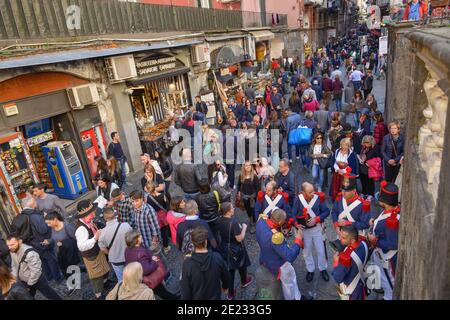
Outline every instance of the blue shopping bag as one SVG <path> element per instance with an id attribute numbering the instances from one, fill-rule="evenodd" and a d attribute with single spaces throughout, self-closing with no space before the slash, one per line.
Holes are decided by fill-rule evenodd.
<path id="1" fill-rule="evenodd" d="M 288 143 L 292 145 L 307 145 L 311 143 L 312 139 L 312 129 L 309 128 L 305 126 L 299 126 L 299 127 L 293 130 L 289 133 L 288 139 Z"/>

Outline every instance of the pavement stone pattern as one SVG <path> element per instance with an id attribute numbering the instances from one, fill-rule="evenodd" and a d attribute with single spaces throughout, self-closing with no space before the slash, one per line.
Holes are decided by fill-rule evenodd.
<path id="1" fill-rule="evenodd" d="M 331 275 L 334 251 L 327 244 L 328 268 L 328 272 L 330 276 L 330 282 L 325 282 L 321 277 L 317 268 L 315 274 L 313 281 L 309 283 L 305 280 L 306 274 L 306 269 L 302 250 L 293 264 L 296 271 L 298 285 L 302 294 L 308 294 L 313 296 L 317 300 L 339 300 L 336 290 L 336 284 Z M 166 284 L 168 289 L 173 292 L 179 291 L 179 282 L 183 258 L 179 250 L 171 243 L 171 249 L 166 257 L 168 265 L 170 269 L 171 275 Z M 57 284 L 52 281 L 51 285 L 66 300 L 93 300 L 94 296 L 91 285 L 86 273 L 82 273 L 81 280 L 81 290 L 76 290 L 71 296 L 66 296 L 67 289 L 64 283 Z M 252 263 L 248 270 L 249 275 L 254 275 L 256 270 L 259 265 L 259 247 L 255 235 L 247 231 L 245 243 L 250 259 Z M 255 278 L 251 285 L 244 289 L 240 289 L 240 280 L 237 274 L 235 278 L 236 296 L 236 300 L 254 300 L 256 296 L 256 283 Z M 378 102 L 379 110 L 384 111 L 385 80 L 381 81 L 375 79 L 373 92 Z M 291 168 L 303 182 L 307 181 L 312 182 L 312 178 L 311 173 L 304 170 L 301 161 L 294 158 Z M 129 180 L 132 186 L 125 186 L 125 192 L 129 193 L 136 188 L 137 185 L 140 190 L 140 180 L 142 173 L 138 172 L 130 175 Z M 336 240 L 336 234 L 332 226 L 331 215 L 325 222 L 326 232 L 328 240 Z M 248 215 L 239 209 L 236 209 L 235 215 L 239 222 L 249 224 Z M 111 271 L 110 273 L 109 280 L 105 287 L 105 293 L 109 292 L 114 286 L 115 277 Z M 368 297 L 369 300 L 380 299 L 376 294 L 373 294 Z M 286 141 L 284 143 L 283 149 L 285 158 L 287 156 Z M 330 186 L 331 174 L 328 174 L 328 181 L 325 186 Z M 35 299 L 46 299 L 38 293 Z M 331 207 L 331 199 L 327 198 L 330 209 Z M 375 205 L 375 211 L 380 209 Z M 75 212 L 69 212 L 70 217 Z M 348 78 L 345 77 L 344 86 Z M 333 111 L 333 104 L 329 109 Z M 327 193 L 328 189 L 323 190 Z M 317 257 L 315 260 L 317 266 Z M 225 295 L 222 299 L 226 299 Z"/>

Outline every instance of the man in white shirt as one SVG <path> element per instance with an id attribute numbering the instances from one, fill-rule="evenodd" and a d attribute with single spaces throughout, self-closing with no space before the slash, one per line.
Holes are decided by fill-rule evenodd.
<path id="1" fill-rule="evenodd" d="M 150 155 L 148 153 L 145 153 L 141 154 L 141 162 L 144 168 L 149 163 L 152 165 L 155 170 L 156 173 L 162 175 L 160 176 L 164 176 L 159 164 L 156 160 L 151 159 Z"/>
<path id="2" fill-rule="evenodd" d="M 349 79 L 353 82 L 355 91 L 358 90 L 360 90 L 362 83 L 362 78 L 364 75 L 360 70 L 356 69 L 350 74 Z"/>
<path id="3" fill-rule="evenodd" d="M 104 288 L 104 281 L 107 277 L 110 270 L 108 262 L 105 255 L 98 245 L 98 240 L 101 234 L 101 232 L 93 221 L 95 216 L 96 204 L 94 204 L 89 200 L 81 200 L 77 205 L 77 213 L 75 217 L 77 219 L 75 235 L 78 248 L 85 264 L 93 289 L 96 299 L 100 299 Z"/>
<path id="4" fill-rule="evenodd" d="M 342 78 L 342 71 L 339 70 L 339 66 L 337 65 L 336 64 L 335 69 L 331 74 L 331 79 L 334 83 L 336 75 L 338 75 L 341 80 Z"/>

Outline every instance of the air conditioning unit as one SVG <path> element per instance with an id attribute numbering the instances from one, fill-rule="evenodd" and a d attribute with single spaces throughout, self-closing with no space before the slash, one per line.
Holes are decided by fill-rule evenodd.
<path id="1" fill-rule="evenodd" d="M 247 60 L 256 60 L 255 40 L 255 38 L 251 36 L 247 36 L 244 41 L 244 48 L 246 59 Z"/>
<path id="2" fill-rule="evenodd" d="M 192 63 L 195 64 L 200 64 L 205 63 L 210 61 L 209 48 L 205 45 L 201 44 L 203 45 L 196 45 L 191 47 L 191 53 Z"/>
<path id="3" fill-rule="evenodd" d="M 135 62 L 133 55 L 123 55 L 125 56 L 120 56 L 108 58 L 105 59 L 105 63 L 110 82 L 112 83 L 121 82 L 127 79 L 133 78 L 137 76 L 137 72 Z"/>
<path id="4" fill-rule="evenodd" d="M 91 105 L 96 103 L 100 101 L 100 100 L 96 84 L 91 83 L 90 84 L 73 87 L 66 90 L 70 104 L 73 109 L 83 109 L 87 105 Z"/>

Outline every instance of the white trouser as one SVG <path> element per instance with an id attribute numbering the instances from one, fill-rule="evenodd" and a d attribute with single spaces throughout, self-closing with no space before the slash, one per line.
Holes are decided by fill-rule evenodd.
<path id="1" fill-rule="evenodd" d="M 322 228 L 319 224 L 313 228 L 309 229 L 304 229 L 304 247 L 303 254 L 305 261 L 306 267 L 308 272 L 315 272 L 315 264 L 312 252 L 313 250 L 313 245 L 314 245 L 318 258 L 318 267 L 320 271 L 326 270 L 328 265 L 326 259 L 325 252 L 324 241 L 322 233 Z"/>
<path id="2" fill-rule="evenodd" d="M 380 281 L 381 287 L 384 291 L 384 300 L 392 300 L 393 289 L 391 287 L 388 280 L 386 273 L 387 273 L 390 279 L 392 285 L 394 285 L 394 277 L 393 277 L 391 268 L 387 269 L 383 269 L 383 261 L 381 257 L 380 258 L 379 253 L 378 251 L 374 251 L 372 255 L 372 259 L 373 263 L 379 267 L 381 276 Z"/>

